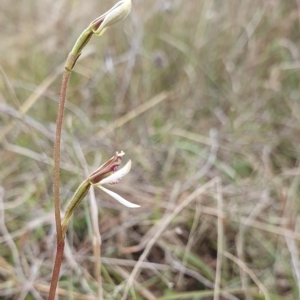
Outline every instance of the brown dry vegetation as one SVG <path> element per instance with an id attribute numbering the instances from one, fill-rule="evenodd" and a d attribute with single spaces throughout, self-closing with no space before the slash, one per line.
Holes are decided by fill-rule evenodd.
<path id="1" fill-rule="evenodd" d="M 91 192 L 76 212 L 68 231 L 67 244 L 58 291 L 61 299 L 97 299 L 100 267 L 93 249 L 93 235 L 90 208 L 91 198 L 96 197 L 99 210 L 99 228 L 102 237 L 101 256 L 104 299 L 122 299 L 127 278 L 135 279 L 127 299 L 298 299 L 300 287 L 299 240 L 299 197 L 300 93 L 299 89 L 300 45 L 299 18 L 296 1 L 262 0 L 175 0 L 133 0 L 133 10 L 129 18 L 112 28 L 101 38 L 93 38 L 72 73 L 64 125 L 62 155 L 62 202 L 63 208 L 85 176 L 118 150 L 126 151 L 125 161 L 133 159 L 133 169 L 114 190 L 132 202 L 140 204 L 140 209 L 126 209 L 99 191 Z M 111 0 L 9 1 L 0 0 L 0 156 L 0 299 L 45 299 L 50 282 L 55 246 L 55 228 L 52 197 L 53 145 L 56 113 L 63 62 L 79 34 L 87 25 L 115 2 Z"/>

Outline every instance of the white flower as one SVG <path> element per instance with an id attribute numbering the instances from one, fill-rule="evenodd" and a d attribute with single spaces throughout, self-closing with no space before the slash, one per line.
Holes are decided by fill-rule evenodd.
<path id="1" fill-rule="evenodd" d="M 103 184 L 115 184 L 119 183 L 124 176 L 130 171 L 131 167 L 131 160 L 129 160 L 125 166 L 119 170 L 115 171 L 119 164 L 121 159 L 125 152 L 118 153 L 118 151 L 115 156 L 111 158 L 111 159 L 92 174 L 90 181 L 91 184 L 98 187 L 105 192 L 122 204 L 127 207 L 134 208 L 141 207 L 138 205 L 130 202 L 125 199 L 116 193 L 111 191 L 108 189 L 103 187 Z M 104 174 L 111 174 L 108 176 L 103 178 L 103 168 L 105 170 Z M 95 182 L 95 178 L 101 178 L 99 181 Z"/>
<path id="2" fill-rule="evenodd" d="M 107 30 L 108 26 L 109 27 L 115 23 L 120 21 L 126 18 L 129 14 L 131 10 L 131 0 L 122 0 L 117 3 L 108 11 L 102 15 L 92 22 L 93 25 L 98 25 L 100 22 L 100 25 L 97 29 L 92 31 L 97 35 L 100 36 Z"/>

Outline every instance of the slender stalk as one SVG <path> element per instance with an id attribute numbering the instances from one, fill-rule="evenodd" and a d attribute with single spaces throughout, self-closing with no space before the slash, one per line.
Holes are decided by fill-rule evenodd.
<path id="1" fill-rule="evenodd" d="M 56 130 L 54 150 L 54 206 L 56 227 L 57 239 L 57 247 L 55 260 L 53 270 L 50 288 L 49 293 L 48 300 L 53 300 L 55 296 L 63 255 L 64 249 L 64 236 L 62 228 L 60 210 L 60 159 L 61 137 L 66 97 L 69 79 L 71 71 L 75 64 L 79 56 L 75 57 L 71 52 L 66 61 L 61 87 L 60 98 L 57 117 L 56 124 Z"/>
<path id="2" fill-rule="evenodd" d="M 53 300 L 55 297 L 56 289 L 59 277 L 60 270 L 63 256 L 64 248 L 64 240 L 62 230 L 60 211 L 60 153 L 61 135 L 66 97 L 67 90 L 69 78 L 71 70 L 65 68 L 63 75 L 58 112 L 56 124 L 56 131 L 54 151 L 54 201 L 55 215 L 57 238 L 57 247 L 55 260 L 53 270 L 51 283 L 49 293 L 48 300 Z"/>
<path id="3" fill-rule="evenodd" d="M 70 74 L 70 70 L 65 69 L 63 76 L 61 88 L 60 100 L 59 105 L 56 126 L 56 132 L 54 152 L 54 195 L 55 217 L 56 222 L 57 242 L 59 245 L 63 240 L 61 221 L 60 210 L 60 153 L 61 135 L 64 112 L 64 109 L 69 78 Z"/>
<path id="4" fill-rule="evenodd" d="M 57 284 L 58 282 L 61 265 L 63 257 L 64 249 L 65 244 L 63 239 L 63 241 L 59 243 L 57 243 L 57 247 L 55 260 L 53 270 L 50 288 L 48 298 L 48 300 L 53 300 L 55 297 Z"/>
<path id="5" fill-rule="evenodd" d="M 78 43 L 86 45 L 92 35 L 86 33 L 86 29 L 84 32 L 85 34 L 84 39 L 79 38 L 75 44 L 75 45 L 68 57 L 65 64 L 65 68 L 64 72 L 61 86 L 60 99 L 58 110 L 56 125 L 56 131 L 54 151 L 54 204 L 55 216 L 57 239 L 57 247 L 56 256 L 54 264 L 51 283 L 49 293 L 48 300 L 52 300 L 54 299 L 58 281 L 59 277 L 59 273 L 61 266 L 63 256 L 64 246 L 64 240 L 66 228 L 66 222 L 62 226 L 60 211 L 60 162 L 61 136 L 63 121 L 65 104 L 68 84 L 71 71 L 75 64 L 81 53 L 82 52 L 76 52 L 82 50 L 83 46 L 78 48 Z M 81 201 L 86 194 L 88 190 L 84 194 L 83 192 Z M 77 206 L 77 204 L 72 211 L 72 213 Z M 77 51 L 74 51 L 74 47 L 75 48 Z"/>

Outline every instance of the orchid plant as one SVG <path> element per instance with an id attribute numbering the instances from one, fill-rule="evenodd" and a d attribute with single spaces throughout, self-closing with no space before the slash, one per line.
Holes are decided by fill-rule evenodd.
<path id="1" fill-rule="evenodd" d="M 61 220 L 60 199 L 60 152 L 61 136 L 64 112 L 67 90 L 70 74 L 80 56 L 83 49 L 90 40 L 93 35 L 101 36 L 112 25 L 127 17 L 131 10 L 131 0 L 121 0 L 105 13 L 91 22 L 89 26 L 82 32 L 68 56 L 65 65 L 65 69 L 63 75 L 56 125 L 56 131 L 54 151 L 54 204 L 57 239 L 57 248 L 48 298 L 48 300 L 54 300 L 62 261 L 65 243 L 65 235 L 69 221 L 74 211 L 86 195 L 92 185 L 96 186 L 124 205 L 133 208 L 139 206 L 128 201 L 119 195 L 103 186 L 105 184 L 115 184 L 119 182 L 123 176 L 129 172 L 131 167 L 131 160 L 122 168 L 118 171 L 124 152 L 118 153 L 92 173 L 77 189 L 65 213 L 63 220 Z"/>

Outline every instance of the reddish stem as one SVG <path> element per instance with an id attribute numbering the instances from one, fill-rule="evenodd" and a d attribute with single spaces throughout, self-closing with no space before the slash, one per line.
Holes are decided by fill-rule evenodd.
<path id="1" fill-rule="evenodd" d="M 70 70 L 65 69 L 63 76 L 61 88 L 60 100 L 59 105 L 57 118 L 56 125 L 56 133 L 54 151 L 54 194 L 55 216 L 56 223 L 57 241 L 58 244 L 63 242 L 62 228 L 61 224 L 60 207 L 60 161 L 61 135 L 65 104 L 68 82 L 70 74 Z"/>
<path id="2" fill-rule="evenodd" d="M 56 124 L 56 131 L 54 151 L 54 195 L 55 217 L 56 224 L 57 242 L 57 248 L 55 261 L 53 270 L 51 283 L 49 293 L 48 300 L 54 300 L 55 296 L 57 285 L 59 278 L 59 274 L 62 260 L 63 256 L 64 246 L 64 238 L 62 232 L 61 218 L 60 211 L 60 152 L 62 124 L 63 124 L 64 108 L 66 99 L 66 95 L 70 73 L 72 69 L 65 68 L 62 81 L 59 105 Z"/>
<path id="3" fill-rule="evenodd" d="M 62 242 L 58 243 L 57 244 L 56 258 L 55 259 L 54 266 L 53 270 L 51 283 L 48 298 L 48 300 L 54 300 L 55 298 L 57 283 L 58 283 L 60 270 L 63 257 L 64 247 L 65 246 L 64 239 Z"/>

